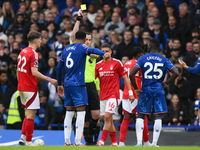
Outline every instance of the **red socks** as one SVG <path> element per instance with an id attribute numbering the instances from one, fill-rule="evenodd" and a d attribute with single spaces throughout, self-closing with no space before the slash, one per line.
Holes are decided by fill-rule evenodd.
<path id="1" fill-rule="evenodd" d="M 121 125 L 120 130 L 120 136 L 119 140 L 120 142 L 124 142 L 126 137 L 128 126 L 130 122 L 130 118 L 124 118 Z"/>
<path id="2" fill-rule="evenodd" d="M 100 141 L 105 142 L 107 138 L 109 131 L 107 130 L 103 130 L 102 133 L 100 140 Z"/>
<path id="3" fill-rule="evenodd" d="M 26 121 L 27 117 L 25 117 L 23 121 L 22 130 L 22 134 L 25 135 L 26 135 Z"/>
<path id="4" fill-rule="evenodd" d="M 111 141 L 113 144 L 116 143 L 117 143 L 116 131 L 114 132 L 109 132 L 110 137 Z"/>
<path id="5" fill-rule="evenodd" d="M 145 142 L 149 141 L 149 137 L 148 124 L 148 120 L 146 115 L 144 118 L 144 123 L 143 136 L 143 141 Z"/>
<path id="6" fill-rule="evenodd" d="M 26 125 L 26 140 L 27 142 L 31 142 L 32 140 L 33 133 L 34 127 L 34 120 L 32 119 L 27 118 L 25 123 Z"/>

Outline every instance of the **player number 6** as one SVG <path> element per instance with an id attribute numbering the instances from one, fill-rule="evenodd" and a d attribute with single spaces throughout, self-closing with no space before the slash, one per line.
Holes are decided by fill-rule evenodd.
<path id="1" fill-rule="evenodd" d="M 72 68 L 72 67 L 74 64 L 74 62 L 72 58 L 70 58 L 72 52 L 71 51 L 67 57 L 66 62 L 66 67 L 68 68 Z"/>

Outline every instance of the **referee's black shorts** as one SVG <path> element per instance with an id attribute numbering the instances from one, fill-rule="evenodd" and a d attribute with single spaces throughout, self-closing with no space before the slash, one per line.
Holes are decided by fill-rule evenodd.
<path id="1" fill-rule="evenodd" d="M 86 83 L 85 82 L 87 91 L 88 99 L 88 106 L 87 106 L 89 110 L 100 110 L 100 102 L 98 93 L 96 89 L 96 86 L 94 82 L 89 82 L 91 83 Z"/>

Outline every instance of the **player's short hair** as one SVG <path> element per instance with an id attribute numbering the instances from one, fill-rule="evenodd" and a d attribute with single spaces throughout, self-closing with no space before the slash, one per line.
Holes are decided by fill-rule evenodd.
<path id="1" fill-rule="evenodd" d="M 76 31 L 75 38 L 79 40 L 84 40 L 86 37 L 86 33 L 82 31 L 78 31 L 77 33 Z"/>
<path id="2" fill-rule="evenodd" d="M 150 39 L 149 42 L 151 45 L 152 46 L 158 48 L 160 47 L 160 43 L 158 39 Z"/>
<path id="3" fill-rule="evenodd" d="M 104 42 L 101 46 L 101 50 L 103 48 L 108 48 L 112 50 L 110 44 L 109 44 L 105 42 L 105 44 Z"/>
<path id="4" fill-rule="evenodd" d="M 27 36 L 28 41 L 31 42 L 35 39 L 39 39 L 41 37 L 41 33 L 37 31 L 30 31 Z"/>
<path id="5" fill-rule="evenodd" d="M 140 48 L 142 47 L 136 46 L 135 46 L 132 53 L 133 57 L 136 57 L 137 55 L 145 52 L 144 49 Z"/>

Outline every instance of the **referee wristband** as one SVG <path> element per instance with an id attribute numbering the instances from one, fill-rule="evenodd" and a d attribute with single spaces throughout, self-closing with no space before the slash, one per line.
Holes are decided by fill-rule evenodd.
<path id="1" fill-rule="evenodd" d="M 127 91 L 129 92 L 129 96 L 132 96 L 133 95 L 133 91 L 131 90 Z"/>

